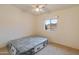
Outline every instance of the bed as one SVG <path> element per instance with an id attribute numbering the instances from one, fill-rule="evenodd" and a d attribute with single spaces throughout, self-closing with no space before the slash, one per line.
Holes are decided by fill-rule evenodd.
<path id="1" fill-rule="evenodd" d="M 41 36 L 27 36 L 29 37 L 25 37 L 18 39 L 9 41 L 7 46 L 8 48 L 9 53 L 12 55 L 32 55 L 43 49 L 46 45 L 47 47 L 48 41 L 49 40 L 45 37 Z"/>

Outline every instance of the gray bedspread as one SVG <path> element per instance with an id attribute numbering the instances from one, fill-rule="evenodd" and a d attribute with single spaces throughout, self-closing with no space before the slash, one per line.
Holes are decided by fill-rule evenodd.
<path id="1" fill-rule="evenodd" d="M 42 42 L 47 41 L 47 38 L 46 37 L 34 36 L 29 37 L 31 36 L 27 37 L 26 37 L 19 39 L 9 41 L 9 44 L 13 46 L 14 46 L 14 49 L 15 47 L 18 52 L 18 54 L 23 52 L 28 51 L 28 50 L 33 48 L 39 44 L 44 43 Z"/>

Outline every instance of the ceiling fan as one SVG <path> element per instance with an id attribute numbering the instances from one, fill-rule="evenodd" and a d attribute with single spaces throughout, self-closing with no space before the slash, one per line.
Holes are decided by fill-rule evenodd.
<path id="1" fill-rule="evenodd" d="M 46 4 L 34 4 L 32 5 L 33 11 L 38 12 L 44 12 L 46 7 Z"/>

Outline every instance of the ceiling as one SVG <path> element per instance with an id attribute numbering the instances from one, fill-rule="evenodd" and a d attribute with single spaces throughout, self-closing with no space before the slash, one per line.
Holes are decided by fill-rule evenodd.
<path id="1" fill-rule="evenodd" d="M 53 12 L 59 10 L 68 8 L 76 6 L 79 6 L 79 5 L 75 4 L 47 4 L 45 8 L 44 7 L 44 11 L 39 13 L 34 11 L 33 10 L 32 4 L 14 4 L 16 5 L 12 5 L 20 9 L 25 12 L 28 12 L 34 15 L 38 15 L 50 12 L 52 11 Z"/>

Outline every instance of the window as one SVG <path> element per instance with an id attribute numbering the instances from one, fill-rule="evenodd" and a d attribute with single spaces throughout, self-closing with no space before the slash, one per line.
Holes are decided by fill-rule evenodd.
<path id="1" fill-rule="evenodd" d="M 45 30 L 53 31 L 56 30 L 58 20 L 54 18 L 46 20 L 45 21 Z"/>

